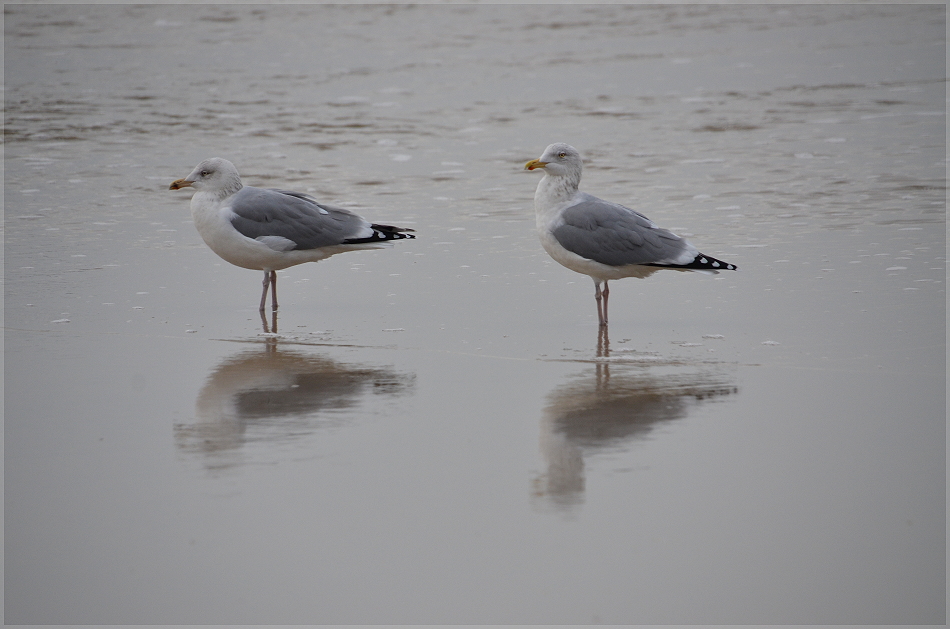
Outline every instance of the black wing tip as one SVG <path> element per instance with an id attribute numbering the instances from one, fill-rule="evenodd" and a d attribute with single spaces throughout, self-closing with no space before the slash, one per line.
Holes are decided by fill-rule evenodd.
<path id="1" fill-rule="evenodd" d="M 414 230 L 410 228 L 406 228 L 388 225 L 376 224 L 372 224 L 371 227 L 374 231 L 374 235 L 379 234 L 379 237 L 384 240 L 399 239 L 412 239 L 416 237 L 410 232 L 414 232 Z"/>
<path id="2" fill-rule="evenodd" d="M 407 232 L 414 232 L 414 230 L 409 228 L 404 228 L 387 225 L 374 224 L 370 226 L 373 230 L 373 234 L 367 238 L 349 239 L 345 240 L 345 244 L 360 244 L 405 239 L 415 239 L 416 235 Z"/>
<path id="3" fill-rule="evenodd" d="M 691 268 L 705 270 L 738 270 L 737 266 L 701 253 L 689 264 L 683 268 Z"/>
<path id="4" fill-rule="evenodd" d="M 658 266 L 663 268 L 704 270 L 709 271 L 729 270 L 733 271 L 738 270 L 737 266 L 701 253 L 696 256 L 692 262 L 682 265 L 649 265 L 652 266 Z"/>

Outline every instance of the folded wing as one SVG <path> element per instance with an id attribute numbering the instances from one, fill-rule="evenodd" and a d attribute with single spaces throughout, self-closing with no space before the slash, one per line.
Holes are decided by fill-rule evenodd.
<path id="1" fill-rule="evenodd" d="M 610 266 L 644 265 L 655 266 L 675 266 L 690 265 L 699 252 L 684 239 L 669 231 L 658 227 L 643 215 L 623 206 L 605 201 L 586 194 L 586 199 L 564 210 L 561 217 L 563 222 L 553 230 L 554 237 L 564 248 L 585 258 Z"/>
<path id="2" fill-rule="evenodd" d="M 231 198 L 232 225 L 244 236 L 267 243 L 284 242 L 283 250 L 293 249 L 304 250 L 343 244 L 348 241 L 373 237 L 374 231 L 369 222 L 347 210 L 319 203 L 305 194 L 281 190 L 244 187 Z"/>

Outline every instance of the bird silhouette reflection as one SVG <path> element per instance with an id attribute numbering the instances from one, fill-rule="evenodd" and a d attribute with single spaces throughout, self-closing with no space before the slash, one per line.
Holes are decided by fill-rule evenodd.
<path id="1" fill-rule="evenodd" d="M 352 420 L 379 396 L 394 399 L 411 391 L 414 385 L 415 374 L 342 362 L 314 353 L 282 346 L 277 330 L 276 312 L 270 325 L 262 312 L 264 334 L 256 347 L 235 353 L 222 361 L 210 372 L 197 397 L 193 421 L 176 425 L 174 429 L 176 445 L 183 453 L 204 455 L 208 467 L 228 467 L 241 462 L 240 451 L 251 442 L 290 442 L 322 428 L 344 424 Z"/>
<path id="2" fill-rule="evenodd" d="M 675 361 L 638 362 L 613 362 L 612 358 L 627 359 L 631 354 L 611 358 L 607 328 L 600 327 L 595 358 L 592 366 L 549 393 L 540 425 L 540 448 L 547 469 L 534 480 L 534 499 L 559 508 L 569 508 L 583 503 L 585 488 L 585 459 L 598 453 L 623 450 L 639 440 L 645 439 L 660 426 L 687 417 L 691 410 L 708 401 L 735 393 L 737 389 L 724 369 Z"/>

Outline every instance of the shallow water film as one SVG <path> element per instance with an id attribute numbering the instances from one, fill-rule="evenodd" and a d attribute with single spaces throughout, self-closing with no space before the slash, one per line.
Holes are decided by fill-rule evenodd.
<path id="1" fill-rule="evenodd" d="M 675 6 L 205 6 L 5 5 L 5 620 L 7 624 L 610 624 L 944 624 L 946 615 L 945 7 L 941 5 Z M 280 311 L 258 313 L 262 274 L 221 261 L 201 240 L 189 214 L 190 191 L 167 188 L 212 155 L 233 161 L 247 185 L 298 190 L 381 223 L 414 228 L 417 238 L 386 249 L 348 253 L 279 271 Z M 611 282 L 610 325 L 599 329 L 592 281 L 555 263 L 538 244 L 532 198 L 541 174 L 522 167 L 558 140 L 576 146 L 586 162 L 581 189 L 635 209 L 740 270 L 712 276 L 672 272 Z"/>

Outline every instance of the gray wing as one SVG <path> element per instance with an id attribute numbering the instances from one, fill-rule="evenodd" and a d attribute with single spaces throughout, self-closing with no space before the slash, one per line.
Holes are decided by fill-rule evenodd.
<path id="1" fill-rule="evenodd" d="M 283 238 L 294 243 L 293 249 L 304 250 L 336 245 L 352 238 L 363 238 L 372 234 L 372 230 L 364 219 L 346 210 L 318 203 L 305 194 L 281 190 L 244 187 L 231 198 L 232 224 L 243 236 L 254 239 L 273 237 Z"/>
<path id="2" fill-rule="evenodd" d="M 583 257 L 609 266 L 642 265 L 679 265 L 689 263 L 696 254 L 695 249 L 686 241 L 672 232 L 658 227 L 643 215 L 628 208 L 587 195 L 586 199 L 564 211 L 562 215 L 563 223 L 553 230 L 553 236 L 565 248 Z"/>

